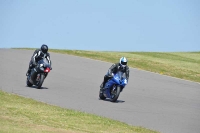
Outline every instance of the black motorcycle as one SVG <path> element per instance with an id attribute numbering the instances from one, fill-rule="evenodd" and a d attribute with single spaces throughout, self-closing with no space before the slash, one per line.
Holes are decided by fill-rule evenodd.
<path id="1" fill-rule="evenodd" d="M 27 86 L 31 87 L 32 86 L 34 85 L 37 86 L 38 89 L 40 89 L 44 81 L 44 80 L 47 76 L 51 69 L 51 67 L 47 59 L 46 58 L 42 58 L 44 59 L 41 59 L 33 69 L 31 69 L 31 72 L 29 76 L 27 76 L 27 80 L 26 82 Z"/>

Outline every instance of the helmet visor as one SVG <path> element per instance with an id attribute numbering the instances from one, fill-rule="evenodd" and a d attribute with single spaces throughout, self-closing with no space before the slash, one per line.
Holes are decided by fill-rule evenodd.
<path id="1" fill-rule="evenodd" d="M 121 61 L 122 66 L 123 65 L 127 65 L 127 62 L 123 62 Z"/>
<path id="2" fill-rule="evenodd" d="M 43 54 L 44 53 L 47 53 L 47 49 L 42 49 Z"/>

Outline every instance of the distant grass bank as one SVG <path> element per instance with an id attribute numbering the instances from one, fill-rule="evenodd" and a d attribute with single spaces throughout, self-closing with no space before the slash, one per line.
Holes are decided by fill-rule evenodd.
<path id="1" fill-rule="evenodd" d="M 119 62 L 120 57 L 124 56 L 127 57 L 128 61 L 128 65 L 131 67 L 149 71 L 159 73 L 161 74 L 179 78 L 193 81 L 198 82 L 200 82 L 200 52 L 98 52 L 92 51 L 72 50 L 63 50 L 51 49 L 48 51 L 52 52 L 66 54 L 80 56 L 98 60 L 105 61 L 113 63 L 115 62 Z"/>
<path id="2" fill-rule="evenodd" d="M 0 91 L 0 132 L 3 133 L 61 133 L 158 133 L 155 131 L 150 130 L 140 127 L 136 127 L 117 121 L 106 118 L 93 115 L 81 112 L 65 109 L 58 107 L 35 101 L 31 99 Z"/>
<path id="3" fill-rule="evenodd" d="M 127 57 L 128 61 L 129 61 L 128 64 L 130 67 L 137 68 L 166 75 L 179 78 L 193 81 L 200 82 L 200 52 L 176 52 L 178 53 L 173 52 L 171 53 L 167 52 L 163 53 L 159 52 L 98 52 L 90 51 L 70 50 L 57 50 L 53 49 L 49 51 L 52 52 L 67 54 L 85 57 L 109 62 L 119 62 L 120 57 L 124 56 Z"/>

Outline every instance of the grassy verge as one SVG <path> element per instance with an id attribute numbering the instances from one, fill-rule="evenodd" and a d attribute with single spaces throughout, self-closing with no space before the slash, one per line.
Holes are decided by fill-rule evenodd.
<path id="1" fill-rule="evenodd" d="M 50 52 L 54 52 L 58 53 L 67 54 L 85 57 L 93 59 L 105 61 L 114 63 L 119 61 L 120 57 L 124 56 L 127 57 L 128 61 L 128 65 L 131 67 L 149 71 L 159 73 L 161 74 L 179 78 L 193 81 L 198 82 L 200 82 L 200 52 L 173 52 L 171 53 L 167 52 L 163 53 L 159 52 L 98 52 L 90 51 L 70 50 L 61 50 L 51 49 Z"/>
<path id="2" fill-rule="evenodd" d="M 0 132 L 2 133 L 6 132 L 25 133 L 29 132 L 30 133 L 34 132 L 41 133 L 48 133 L 52 132 L 59 133 L 158 133 L 155 131 L 150 130 L 140 127 L 134 127 L 121 122 L 115 121 L 110 119 L 97 116 L 81 112 L 65 109 L 58 107 L 35 101 L 31 99 L 26 98 L 0 91 Z"/>

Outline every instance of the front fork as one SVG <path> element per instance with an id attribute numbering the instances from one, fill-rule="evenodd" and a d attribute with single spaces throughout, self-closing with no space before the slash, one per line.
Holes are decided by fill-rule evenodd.
<path id="1" fill-rule="evenodd" d="M 111 90 L 111 94 L 115 94 L 115 91 L 117 87 L 118 86 L 114 85 L 113 86 Z"/>
<path id="2" fill-rule="evenodd" d="M 111 93 L 115 93 L 115 91 L 117 88 L 117 86 L 115 84 L 112 88 Z M 123 88 L 124 87 L 120 86 L 120 92 L 122 92 Z"/>
<path id="3" fill-rule="evenodd" d="M 38 73 L 36 79 L 37 82 L 40 81 L 40 75 L 42 74 Z"/>
<path id="4" fill-rule="evenodd" d="M 40 78 L 42 73 L 39 73 L 38 72 L 36 79 L 36 81 L 40 81 Z M 48 74 L 49 73 L 43 73 L 44 74 L 44 78 L 46 78 Z"/>

